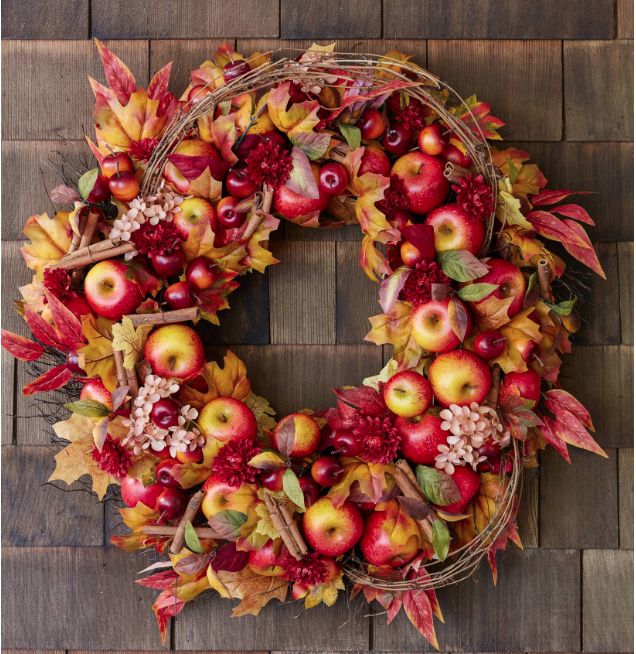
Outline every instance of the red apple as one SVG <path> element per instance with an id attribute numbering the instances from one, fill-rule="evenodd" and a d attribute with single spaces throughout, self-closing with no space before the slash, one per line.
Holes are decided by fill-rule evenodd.
<path id="1" fill-rule="evenodd" d="M 386 128 L 386 124 L 383 115 L 376 109 L 366 108 L 356 123 L 356 126 L 360 129 L 361 137 L 365 140 L 371 140 L 378 139 L 384 132 Z"/>
<path id="2" fill-rule="evenodd" d="M 253 181 L 246 168 L 236 168 L 229 171 L 225 179 L 225 185 L 227 190 L 230 195 L 239 198 L 246 198 L 253 194 L 257 190 L 257 186 Z"/>
<path id="3" fill-rule="evenodd" d="M 111 197 L 111 192 L 108 179 L 103 174 L 98 174 L 93 185 L 93 187 L 87 197 L 88 202 L 94 203 L 107 202 Z"/>
<path id="4" fill-rule="evenodd" d="M 506 340 L 498 330 L 489 330 L 476 335 L 474 342 L 474 349 L 476 353 L 484 359 L 489 360 L 496 358 L 501 355 L 506 348 Z"/>
<path id="5" fill-rule="evenodd" d="M 257 423 L 253 412 L 244 402 L 230 397 L 217 397 L 206 404 L 199 413 L 198 425 L 202 433 L 208 438 L 214 438 L 220 441 L 225 442 L 238 438 L 253 439 L 257 433 Z"/>
<path id="6" fill-rule="evenodd" d="M 467 466 L 456 466 L 454 472 L 451 476 L 456 485 L 460 495 L 460 499 L 452 504 L 444 505 L 438 507 L 445 512 L 450 513 L 461 513 L 476 494 L 480 487 L 480 475 L 471 468 Z"/>
<path id="7" fill-rule="evenodd" d="M 178 323 L 161 326 L 153 331 L 148 338 L 144 346 L 144 356 L 150 365 L 153 373 L 162 377 L 169 378 L 188 379 L 198 374 L 204 362 L 204 352 L 201 340 L 195 331 L 187 325 Z"/>
<path id="8" fill-rule="evenodd" d="M 342 477 L 344 473 L 344 467 L 337 457 L 326 455 L 320 457 L 312 464 L 311 471 L 312 478 L 319 484 L 324 487 L 330 487 L 337 483 Z"/>
<path id="9" fill-rule="evenodd" d="M 176 488 L 180 489 L 181 485 L 174 476 L 173 467 L 181 465 L 180 461 L 171 458 L 167 458 L 160 462 L 155 469 L 155 477 L 158 483 L 166 487 Z"/>
<path id="10" fill-rule="evenodd" d="M 128 267 L 120 261 L 114 260 L 105 260 L 94 265 L 89 271 L 84 281 L 84 294 L 89 305 L 94 313 L 113 321 L 119 321 L 123 315 L 133 313 L 142 301 L 143 297 L 137 283 L 127 277 Z"/>
<path id="11" fill-rule="evenodd" d="M 443 421 L 437 416 L 430 414 L 410 419 L 399 417 L 394 423 L 401 436 L 401 451 L 405 458 L 416 464 L 431 465 L 435 463 L 435 459 L 440 452 L 437 446 L 447 444 L 447 439 L 449 432 L 442 430 L 441 425 Z"/>
<path id="12" fill-rule="evenodd" d="M 163 254 L 151 254 L 149 257 L 153 268 L 158 275 L 165 278 L 177 276 L 183 269 L 185 263 L 185 259 L 182 250 L 179 248 L 171 252 Z"/>
<path id="13" fill-rule="evenodd" d="M 194 306 L 196 302 L 192 294 L 191 288 L 188 282 L 184 281 L 180 281 L 168 286 L 164 292 L 164 298 L 171 309 L 182 309 Z"/>
<path id="14" fill-rule="evenodd" d="M 499 402 L 502 406 L 508 403 L 514 403 L 515 399 L 519 397 L 531 401 L 533 410 L 537 406 L 541 393 L 541 376 L 533 370 L 529 370 L 525 372 L 511 372 L 505 375 L 502 381 L 499 394 Z"/>
<path id="15" fill-rule="evenodd" d="M 439 207 L 428 215 L 425 222 L 434 228 L 435 236 L 435 248 L 438 253 L 448 250 L 466 250 L 475 255 L 479 253 L 483 245 L 485 237 L 485 228 L 482 220 L 476 219 L 463 209 L 459 204 L 451 203 Z"/>
<path id="16" fill-rule="evenodd" d="M 184 199 L 180 207 L 180 211 L 175 214 L 173 222 L 183 240 L 187 240 L 191 231 L 203 223 L 209 222 L 212 231 L 216 231 L 217 227 L 217 219 L 215 207 L 208 200 L 198 197 L 189 197 Z"/>
<path id="17" fill-rule="evenodd" d="M 133 172 L 123 172 L 121 173 L 117 173 L 110 178 L 108 182 L 109 190 L 116 199 L 125 202 L 129 202 L 139 195 L 140 191 L 140 186 L 138 180 Z"/>
<path id="18" fill-rule="evenodd" d="M 250 551 L 248 564 L 251 569 L 259 575 L 268 576 L 281 576 L 284 571 L 283 564 L 285 556 L 276 545 L 280 545 L 280 539 L 276 544 L 273 540 L 269 540 L 262 546 L 258 549 Z"/>
<path id="19" fill-rule="evenodd" d="M 346 169 L 341 163 L 330 161 L 321 167 L 319 173 L 319 189 L 330 196 L 340 195 L 345 191 L 349 182 L 349 177 Z"/>
<path id="20" fill-rule="evenodd" d="M 274 195 L 273 206 L 275 211 L 285 218 L 292 219 L 325 209 L 331 197 L 320 188 L 319 168 L 316 164 L 312 164 L 311 167 L 318 191 L 318 198 L 310 198 L 300 195 L 289 189 L 286 185 L 282 185 L 275 189 Z"/>
<path id="21" fill-rule="evenodd" d="M 184 513 L 188 500 L 188 495 L 179 489 L 169 487 L 165 487 L 157 499 L 155 509 L 159 514 L 161 519 L 167 521 L 173 521 L 179 519 Z"/>
<path id="22" fill-rule="evenodd" d="M 432 156 L 437 156 L 442 153 L 448 141 L 448 139 L 441 124 L 437 123 L 434 123 L 423 128 L 418 135 L 418 145 L 421 151 Z"/>
<path id="23" fill-rule="evenodd" d="M 99 377 L 89 379 L 83 386 L 79 398 L 81 400 L 90 400 L 98 402 L 102 404 L 110 411 L 112 411 L 113 405 L 112 400 L 112 396 Z"/>
<path id="24" fill-rule="evenodd" d="M 321 439 L 319 425 L 311 416 L 301 413 L 294 413 L 285 417 L 277 424 L 273 433 L 273 444 L 281 453 L 294 458 L 300 458 L 311 455 L 318 447 Z"/>
<path id="25" fill-rule="evenodd" d="M 330 497 L 323 497 L 310 506 L 303 516 L 302 525 L 306 540 L 311 547 L 320 554 L 333 557 L 340 556 L 355 546 L 362 534 L 363 528 L 363 519 L 361 513 L 353 503 L 346 501 L 340 507 L 336 507 Z"/>
<path id="26" fill-rule="evenodd" d="M 243 527 L 252 531 L 258 518 L 255 513 L 255 508 L 259 501 L 256 484 L 243 484 L 239 486 L 231 486 L 212 477 L 208 477 L 202 489 L 205 494 L 201 507 L 203 514 L 209 519 L 223 511 L 230 510 L 237 511 L 248 516 L 248 521 L 244 523 Z"/>
<path id="27" fill-rule="evenodd" d="M 423 414 L 428 408 L 432 400 L 432 391 L 428 380 L 420 373 L 413 371 L 403 371 L 393 375 L 383 386 L 383 398 L 388 409 L 396 415 L 408 418 Z"/>
<path id="28" fill-rule="evenodd" d="M 153 404 L 150 414 L 150 418 L 156 426 L 165 429 L 177 425 L 180 412 L 179 408 L 175 401 L 167 397 L 165 398 L 161 398 Z"/>
<path id="29" fill-rule="evenodd" d="M 276 492 L 283 490 L 283 475 L 286 469 L 287 468 L 278 468 L 280 469 L 268 470 L 259 474 L 259 479 L 260 483 L 263 487 Z"/>
<path id="30" fill-rule="evenodd" d="M 444 164 L 439 159 L 415 150 L 402 156 L 393 164 L 391 172 L 403 182 L 406 197 L 411 212 L 420 215 L 427 213 L 444 202 L 448 195 L 450 188 L 449 184 L 444 175 Z"/>
<path id="31" fill-rule="evenodd" d="M 175 456 L 178 461 L 182 463 L 203 463 L 204 457 L 203 448 L 197 447 L 193 450 L 177 451 Z"/>
<path id="32" fill-rule="evenodd" d="M 364 151 L 358 171 L 358 177 L 368 172 L 385 176 L 389 176 L 391 169 L 391 163 L 384 150 L 376 145 L 370 144 L 364 147 Z"/>
<path id="33" fill-rule="evenodd" d="M 451 297 L 439 301 L 431 300 L 417 307 L 413 315 L 412 324 L 412 337 L 418 345 L 429 352 L 448 352 L 457 347 L 462 342 L 453 329 L 453 323 L 450 316 L 450 309 Z M 465 309 L 467 320 L 466 334 L 470 334 L 471 324 L 469 312 Z M 460 300 L 454 298 L 453 302 L 462 304 Z"/>
<path id="34" fill-rule="evenodd" d="M 365 559 L 373 565 L 382 566 L 400 567 L 414 559 L 419 549 L 420 534 L 418 526 L 414 519 L 404 513 L 398 514 L 395 508 L 395 512 L 375 511 L 368 516 L 365 523 L 363 534 L 360 541 L 360 549 Z M 398 540 L 392 536 L 399 515 L 400 530 L 406 533 Z M 400 542 L 404 538 L 404 542 Z"/>
<path id="35" fill-rule="evenodd" d="M 153 484 L 145 486 L 142 481 L 131 476 L 125 476 L 121 481 L 121 493 L 122 501 L 129 507 L 135 507 L 139 501 L 153 510 L 156 505 L 157 499 L 164 489 L 163 485 L 157 484 Z"/>
<path id="36" fill-rule="evenodd" d="M 497 285 L 498 288 L 491 294 L 482 300 L 472 303 L 472 309 L 479 316 L 485 301 L 493 295 L 499 299 L 513 298 L 507 312 L 509 319 L 522 310 L 527 286 L 525 277 L 522 271 L 509 261 L 499 258 L 492 258 L 486 264 L 489 269 L 488 273 L 470 283 L 485 283 Z"/>
<path id="37" fill-rule="evenodd" d="M 216 280 L 217 276 L 215 270 L 213 261 L 204 256 L 200 256 L 193 259 L 189 262 L 185 272 L 186 280 L 191 287 L 200 290 L 205 290 L 211 287 Z"/>
<path id="38" fill-rule="evenodd" d="M 487 396 L 492 384 L 492 378 L 489 366 L 473 352 L 463 349 L 452 351 L 438 355 L 431 364 L 428 371 L 428 378 L 433 390 L 434 395 L 440 404 L 447 406 L 451 404 L 468 405 L 472 402 L 483 403 Z"/>
<path id="39" fill-rule="evenodd" d="M 346 430 L 338 430 L 334 433 L 333 440 L 333 448 L 336 452 L 345 456 L 349 456 L 354 457 L 359 455 L 362 450 L 362 445 L 358 437 L 353 434 L 353 432 Z"/>
<path id="40" fill-rule="evenodd" d="M 231 229 L 240 227 L 244 222 L 247 216 L 246 212 L 237 211 L 236 207 L 239 205 L 239 200 L 232 196 L 228 196 L 221 199 L 217 205 L 217 210 L 218 222 L 225 228 Z"/>
<path id="41" fill-rule="evenodd" d="M 456 145 L 450 143 L 445 145 L 441 156 L 446 161 L 464 168 L 469 168 L 473 165 L 470 156 L 461 151 Z"/>
<path id="42" fill-rule="evenodd" d="M 314 479 L 309 476 L 301 476 L 299 479 L 299 485 L 303 493 L 305 508 L 309 507 L 317 501 L 320 494 L 320 488 Z"/>
<path id="43" fill-rule="evenodd" d="M 100 167 L 104 176 L 108 179 L 119 173 L 130 172 L 134 172 L 134 168 L 132 160 L 128 154 L 124 152 L 118 152 L 113 154 L 105 156 L 103 159 Z"/>
<path id="44" fill-rule="evenodd" d="M 401 124 L 397 124 L 388 128 L 382 140 L 382 144 L 387 152 L 393 155 L 399 156 L 405 154 L 410 148 L 413 142 L 413 133 Z"/>

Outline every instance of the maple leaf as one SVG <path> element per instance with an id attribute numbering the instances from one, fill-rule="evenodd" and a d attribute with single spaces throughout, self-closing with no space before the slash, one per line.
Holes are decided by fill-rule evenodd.
<path id="1" fill-rule="evenodd" d="M 104 318 L 96 318 L 90 314 L 82 317 L 82 330 L 88 344 L 78 351 L 81 358 L 81 366 L 86 372 L 89 377 L 94 376 L 100 377 L 106 388 L 112 392 L 117 386 L 116 369 L 113 355 L 112 338 L 112 323 Z"/>
<path id="2" fill-rule="evenodd" d="M 490 114 L 491 108 L 490 104 L 482 101 L 478 101 L 476 96 L 472 95 L 455 108 L 451 109 L 451 113 L 462 120 L 477 136 L 492 140 L 503 140 L 497 131 L 505 125 L 504 121 Z"/>
<path id="3" fill-rule="evenodd" d="M 498 246 L 502 252 L 503 256 L 519 268 L 531 267 L 536 269 L 537 263 L 541 258 L 547 260 L 553 273 L 557 277 L 561 277 L 565 269 L 565 265 L 562 259 L 548 250 L 543 242 L 534 237 L 533 233 L 520 230 L 515 225 L 504 229 L 499 233 Z"/>
<path id="4" fill-rule="evenodd" d="M 364 339 L 378 345 L 387 344 L 392 344 L 398 354 L 395 358 L 399 360 L 399 354 L 404 352 L 411 338 L 413 309 L 412 304 L 402 301 L 396 301 L 390 312 L 370 317 L 371 329 Z"/>
<path id="5" fill-rule="evenodd" d="M 511 192 L 516 197 L 526 200 L 529 195 L 536 195 L 547 184 L 547 180 L 535 164 L 530 164 L 524 163 L 530 159 L 529 153 L 515 148 L 510 148 L 499 150 L 493 147 L 491 150 L 491 155 L 494 165 L 500 169 L 503 175 L 509 179 L 512 185 Z"/>
<path id="6" fill-rule="evenodd" d="M 357 485 L 361 493 L 368 497 L 371 502 L 378 503 L 382 497 L 383 492 L 387 487 L 387 481 L 386 477 L 387 467 L 381 464 L 368 463 L 355 459 L 345 463 L 343 477 L 339 482 L 330 488 L 328 494 L 335 506 L 341 506 L 347 499 L 353 491 L 353 486 Z"/>
<path id="7" fill-rule="evenodd" d="M 276 422 L 274 417 L 276 413 L 269 403 L 267 399 L 250 392 L 242 401 L 248 406 L 255 416 L 259 435 L 263 435 L 268 432 L 274 429 Z"/>
<path id="8" fill-rule="evenodd" d="M 210 565 L 207 572 L 207 577 L 210 587 L 217 591 L 222 597 L 243 600 L 232 610 L 232 616 L 237 617 L 247 615 L 258 615 L 263 607 L 270 601 L 276 599 L 281 602 L 286 599 L 288 587 L 288 582 L 280 577 L 261 576 L 248 567 L 238 572 L 214 571 Z"/>
<path id="9" fill-rule="evenodd" d="M 144 534 L 141 529 L 148 525 L 157 525 L 161 519 L 159 513 L 139 501 L 134 507 L 127 507 L 118 509 L 124 525 L 131 530 L 131 534 L 111 536 L 111 543 L 117 547 L 127 552 L 132 552 L 150 547 L 161 553 L 170 541 L 169 537 Z M 156 588 L 159 586 L 151 585 L 152 577 L 137 581 L 142 585 Z M 177 575 L 171 577 L 173 582 Z"/>
<path id="10" fill-rule="evenodd" d="M 518 313 L 510 320 L 506 317 L 506 322 L 499 326 L 500 333 L 506 340 L 506 347 L 500 356 L 493 360 L 493 363 L 498 363 L 504 372 L 526 372 L 527 364 L 520 353 L 530 340 L 539 344 L 543 338 L 539 325 L 528 317 L 534 313 L 534 307 L 530 307 Z M 480 329 L 497 329 L 497 327 L 482 327 L 480 322 Z"/>
<path id="11" fill-rule="evenodd" d="M 375 204 L 384 199 L 385 192 L 391 183 L 388 177 L 377 176 L 377 180 L 373 180 L 370 176 L 364 175 L 365 180 L 373 182 L 356 200 L 355 213 L 363 233 L 377 242 L 384 243 L 399 241 L 401 237 L 399 230 L 389 223 L 385 214 Z"/>
<path id="12" fill-rule="evenodd" d="M 153 330 L 153 325 L 140 325 L 135 328 L 134 324 L 128 316 L 124 316 L 121 322 L 112 325 L 112 334 L 113 338 L 111 346 L 113 350 L 122 351 L 124 354 L 124 367 L 128 369 L 132 370 L 137 362 L 141 358 L 144 344 L 149 334 Z"/>
<path id="13" fill-rule="evenodd" d="M 200 387 L 198 383 L 194 385 L 184 384 L 179 391 L 179 400 L 185 404 L 189 404 L 198 409 L 208 402 L 217 397 L 231 397 L 243 401 L 251 395 L 251 386 L 248 378 L 245 364 L 232 352 L 228 350 L 224 357 L 223 368 L 217 362 L 209 362 L 204 365 L 196 382 L 203 382 L 208 386 L 206 391 L 196 390 Z"/>
<path id="14" fill-rule="evenodd" d="M 515 198 L 512 192 L 512 186 L 508 178 L 499 181 L 499 187 L 496 206 L 496 217 L 503 226 L 507 226 L 516 225 L 523 229 L 532 229 L 532 225 L 525 217 L 521 211 L 521 199 Z"/>
<path id="15" fill-rule="evenodd" d="M 509 322 L 508 311 L 513 299 L 512 297 L 498 298 L 495 294 L 491 294 L 490 296 L 481 301 L 475 311 L 477 324 L 482 331 L 497 329 Z"/>
<path id="16" fill-rule="evenodd" d="M 329 607 L 333 606 L 337 600 L 339 590 L 344 590 L 345 588 L 342 569 L 338 565 L 335 574 L 330 574 L 325 582 L 309 589 L 304 598 L 304 605 L 305 609 L 310 609 L 322 603 Z"/>
<path id="17" fill-rule="evenodd" d="M 67 254 L 71 243 L 71 236 L 72 232 L 69 220 L 69 212 L 57 212 L 53 218 L 49 218 L 48 214 L 34 215 L 27 219 L 23 232 L 29 243 L 21 247 L 21 253 L 26 264 L 30 269 L 35 271 L 37 279 L 42 279 L 44 268 L 58 261 Z"/>

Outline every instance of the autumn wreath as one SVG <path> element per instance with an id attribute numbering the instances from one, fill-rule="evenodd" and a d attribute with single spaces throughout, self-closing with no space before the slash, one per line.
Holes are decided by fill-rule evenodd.
<path id="1" fill-rule="evenodd" d="M 170 556 L 152 565 L 141 584 L 161 591 L 153 607 L 161 630 L 191 599 L 212 588 L 223 597 L 241 600 L 233 615 L 256 614 L 271 600 L 304 599 L 305 608 L 334 603 L 346 577 L 368 602 L 379 601 L 391 620 L 402 608 L 419 631 L 437 647 L 432 616 L 442 617 L 434 589 L 466 579 L 486 556 L 495 576 L 495 554 L 510 540 L 521 546 L 515 522 L 522 468 L 537 466 L 537 453 L 549 444 L 568 460 L 568 444 L 605 455 L 589 433 L 594 429 L 588 411 L 558 384 L 560 362 L 578 325 L 572 285 L 565 282 L 563 251 L 605 276 L 582 224 L 594 225 L 584 208 L 565 201 L 573 192 L 545 189 L 547 181 L 523 150 L 490 147 L 503 123 L 475 96 L 462 100 L 449 87 L 396 51 L 383 56 L 338 53 L 316 45 L 303 52 L 254 54 L 248 60 L 225 45 L 197 69 L 180 99 L 168 90 L 170 64 L 154 75 L 147 89 L 138 88 L 128 68 L 98 41 L 108 87 L 93 79 L 95 139 L 86 139 L 98 165 L 50 192 L 53 203 L 73 209 L 28 218 L 22 255 L 35 274 L 16 304 L 35 339 L 3 332 L 3 346 L 40 374 L 23 389 L 71 411 L 53 427 L 63 444 L 52 479 L 72 483 L 88 474 L 99 499 L 113 486 L 121 485 L 122 519 L 131 532 L 112 541 L 127 552 L 151 547 Z M 267 240 L 281 218 L 312 229 L 358 223 L 362 231 L 360 265 L 378 285 L 382 314 L 372 317 L 367 341 L 393 345 L 393 356 L 384 369 L 358 386 L 335 389 L 335 407 L 317 412 L 305 409 L 275 421 L 269 402 L 253 393 L 244 364 L 229 351 L 222 365 L 206 359 L 199 333 L 226 307 L 240 276 L 275 263 Z"/>

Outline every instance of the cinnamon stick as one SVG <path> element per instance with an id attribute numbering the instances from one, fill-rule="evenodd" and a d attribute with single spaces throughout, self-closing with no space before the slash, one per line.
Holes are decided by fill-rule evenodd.
<path id="1" fill-rule="evenodd" d="M 492 408 L 496 409 L 498 401 L 499 391 L 501 376 L 501 368 L 495 364 L 492 369 L 492 384 L 486 400 L 486 404 Z"/>
<path id="2" fill-rule="evenodd" d="M 141 528 L 141 532 L 144 534 L 170 537 L 175 535 L 178 529 L 178 527 L 167 525 L 146 525 Z M 194 527 L 195 532 L 199 538 L 210 539 L 223 539 L 223 536 L 210 527 Z"/>
<path id="3" fill-rule="evenodd" d="M 463 167 L 453 163 L 447 162 L 443 173 L 447 180 L 452 183 L 457 183 L 461 178 L 465 176 L 470 172 L 469 169 Z"/>
<path id="4" fill-rule="evenodd" d="M 189 500 L 184 513 L 176 529 L 170 548 L 171 553 L 178 554 L 183 547 L 185 540 L 185 530 L 188 522 L 192 523 L 203 501 L 205 494 L 202 490 L 198 490 Z"/>
<path id="5" fill-rule="evenodd" d="M 271 209 L 273 198 L 274 193 L 274 189 L 270 186 L 264 184 L 263 193 L 263 198 L 262 202 L 261 209 L 264 213 L 268 213 Z"/>
<path id="6" fill-rule="evenodd" d="M 90 245 L 94 235 L 100 216 L 95 212 L 90 211 L 88 215 L 85 225 L 81 233 L 81 237 L 79 245 L 79 250 Z"/>
<path id="7" fill-rule="evenodd" d="M 424 503 L 427 514 L 425 518 L 416 521 L 422 532 L 430 542 L 432 539 L 432 521 L 436 516 L 435 512 L 426 499 L 418 484 L 415 476 L 408 463 L 405 460 L 401 459 L 395 462 L 395 471 L 393 475 L 396 483 L 405 497 L 415 499 Z"/>
<path id="8" fill-rule="evenodd" d="M 308 550 L 297 524 L 287 506 L 277 503 L 279 510 L 293 537 L 301 556 L 307 555 Z"/>
<path id="9" fill-rule="evenodd" d="M 189 307 L 189 308 L 164 312 L 137 314 L 130 314 L 125 317 L 130 319 L 135 327 L 142 325 L 156 325 L 185 322 L 195 320 L 198 314 L 198 307 Z"/>
<path id="10" fill-rule="evenodd" d="M 116 375 L 119 387 L 123 387 L 128 385 L 129 383 L 125 368 L 124 367 L 124 356 L 122 351 L 118 350 L 113 350 L 113 356 L 115 363 L 116 371 Z"/>
<path id="11" fill-rule="evenodd" d="M 63 258 L 64 261 L 79 257 L 97 253 L 102 251 L 111 249 L 121 244 L 121 242 L 110 239 L 106 239 L 87 246 L 70 253 Z"/>
<path id="12" fill-rule="evenodd" d="M 139 386 L 138 379 L 135 369 L 132 370 L 125 368 L 125 372 L 127 379 L 131 395 L 136 396 L 139 391 Z"/>
<path id="13" fill-rule="evenodd" d="M 82 235 L 82 219 L 81 214 L 78 217 L 78 232 L 73 231 L 71 243 L 68 250 L 67 255 L 69 255 L 76 251 L 79 247 Z"/>
<path id="14" fill-rule="evenodd" d="M 77 254 L 82 250 L 77 250 L 72 254 L 65 257 L 48 267 L 50 268 L 60 268 L 68 270 L 72 270 L 84 267 L 92 263 L 96 263 L 104 260 L 117 257 L 134 250 L 134 243 L 127 242 L 111 248 L 96 251 L 91 248 L 87 254 L 79 256 Z"/>
<path id="15" fill-rule="evenodd" d="M 293 519 L 288 511 L 283 512 L 283 508 L 279 504 L 271 495 L 265 493 L 264 500 L 273 524 L 291 555 L 298 561 L 307 553 L 307 548 Z"/>
<path id="16" fill-rule="evenodd" d="M 541 298 L 549 302 L 554 302 L 554 297 L 551 287 L 552 272 L 549 263 L 547 259 L 540 259 L 537 263 L 537 275 Z"/>

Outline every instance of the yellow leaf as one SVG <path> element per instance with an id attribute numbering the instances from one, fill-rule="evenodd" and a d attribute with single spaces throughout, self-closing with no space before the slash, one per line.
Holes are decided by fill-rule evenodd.
<path id="1" fill-rule="evenodd" d="M 211 176 L 210 168 L 206 168 L 198 177 L 190 181 L 188 190 L 188 194 L 191 195 L 204 198 L 213 201 L 217 200 L 221 197 L 222 191 L 222 183 Z"/>
<path id="2" fill-rule="evenodd" d="M 267 105 L 269 117 L 279 130 L 287 133 L 291 137 L 302 132 L 311 132 L 320 121 L 318 114 L 319 105 L 316 99 L 290 105 L 290 82 L 284 82 L 269 92 Z"/>
<path id="3" fill-rule="evenodd" d="M 72 232 L 69 220 L 69 212 L 57 212 L 52 219 L 46 213 L 29 217 L 23 230 L 24 235 L 31 241 L 20 249 L 28 267 L 35 271 L 38 279 L 42 279 L 44 268 L 60 259 L 67 254 L 71 241 Z"/>
<path id="4" fill-rule="evenodd" d="M 275 410 L 271 407 L 267 399 L 251 393 L 247 396 L 243 400 L 252 411 L 256 418 L 259 434 L 262 435 L 266 432 L 273 430 L 277 421 L 273 418 L 276 414 Z"/>
<path id="5" fill-rule="evenodd" d="M 72 413 L 68 419 L 58 422 L 53 425 L 53 430 L 57 437 L 71 442 L 85 440 L 92 437 L 94 422 L 91 418 Z"/>
<path id="6" fill-rule="evenodd" d="M 477 318 L 477 323 L 482 331 L 497 329 L 509 321 L 508 310 L 514 298 L 512 296 L 505 298 L 499 298 L 493 294 L 473 306 L 474 313 Z"/>
<path id="7" fill-rule="evenodd" d="M 541 333 L 539 325 L 528 317 L 534 312 L 535 307 L 530 307 L 517 314 L 506 324 L 500 328 L 500 332 L 506 340 L 506 347 L 504 351 L 500 356 L 493 360 L 493 363 L 499 364 L 504 373 L 513 372 L 523 372 L 527 370 L 527 365 L 521 354 L 527 345 L 529 340 L 539 344 L 543 337 Z"/>
<path id="8" fill-rule="evenodd" d="M 306 609 L 310 609 L 322 603 L 329 607 L 333 606 L 337 600 L 338 594 L 338 590 L 344 590 L 345 586 L 343 580 L 342 570 L 338 568 L 338 572 L 334 578 L 310 590 L 304 598 L 304 605 Z"/>
<path id="9" fill-rule="evenodd" d="M 88 376 L 99 376 L 108 390 L 113 391 L 117 386 L 116 371 L 112 345 L 112 323 L 104 318 L 96 318 L 90 314 L 82 317 L 82 325 L 83 333 L 88 343 L 78 351 L 82 360 L 80 365 L 86 372 Z"/>
<path id="10" fill-rule="evenodd" d="M 521 212 L 521 201 L 512 195 L 512 187 L 508 178 L 499 183 L 499 190 L 497 198 L 496 211 L 497 218 L 504 226 L 509 225 L 516 225 L 524 229 L 529 230 L 533 229 L 532 225 Z"/>
<path id="11" fill-rule="evenodd" d="M 274 525 L 266 505 L 262 501 L 256 505 L 255 511 L 259 518 L 254 531 L 259 534 L 265 536 L 269 539 L 274 540 L 280 537 L 280 535 Z"/>
<path id="12" fill-rule="evenodd" d="M 128 316 L 124 316 L 121 322 L 112 325 L 112 349 L 124 352 L 124 367 L 131 370 L 134 369 L 136 363 L 141 358 L 144 344 L 149 334 L 153 330 L 153 325 L 141 325 L 135 328 L 132 321 Z"/>

